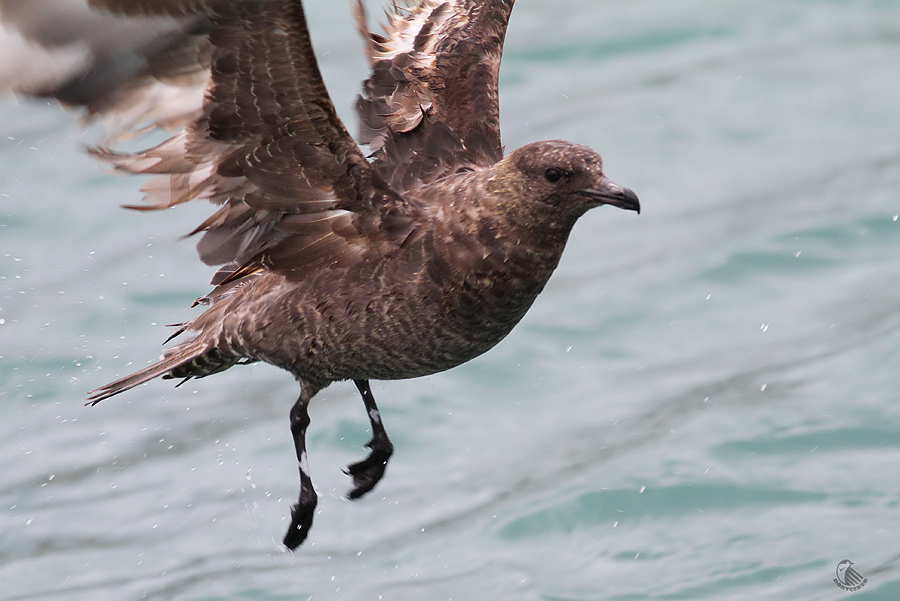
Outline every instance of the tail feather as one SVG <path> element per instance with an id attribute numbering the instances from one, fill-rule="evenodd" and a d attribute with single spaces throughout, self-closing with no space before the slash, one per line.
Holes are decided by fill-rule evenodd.
<path id="1" fill-rule="evenodd" d="M 165 376 L 175 370 L 199 359 L 212 350 L 206 344 L 193 344 L 189 342 L 179 347 L 176 347 L 165 353 L 159 361 L 141 370 L 89 392 L 86 404 L 91 405 L 128 390 L 157 377 Z M 193 374 L 184 373 L 178 376 L 190 378 Z"/>

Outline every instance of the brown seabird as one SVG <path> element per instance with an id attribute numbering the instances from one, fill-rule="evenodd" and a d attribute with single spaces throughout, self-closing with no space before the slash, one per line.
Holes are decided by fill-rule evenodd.
<path id="1" fill-rule="evenodd" d="M 191 233 L 203 235 L 197 247 L 204 263 L 220 266 L 211 293 L 197 301 L 206 311 L 177 330 L 195 336 L 168 349 L 157 363 L 89 393 L 91 405 L 157 377 L 186 379 L 204 377 L 243 363 L 263 361 L 290 371 L 300 384 L 300 395 L 289 415 L 302 485 L 283 544 L 294 550 L 308 536 L 317 500 L 306 461 L 307 407 L 316 393 L 334 381 L 353 380 L 362 396 L 373 431 L 369 457 L 348 467 L 354 500 L 371 490 L 382 477 L 392 449 L 369 386 L 369 379 L 408 379 L 444 371 L 480 355 L 503 339 L 527 311 L 556 267 L 574 222 L 590 208 L 606 204 L 639 211 L 637 195 L 606 178 L 599 155 L 587 147 L 559 140 L 531 143 L 504 156 L 500 139 L 497 82 L 502 46 L 513 0 L 415 0 L 389 11 L 383 34 L 369 33 L 361 1 L 356 9 L 372 72 L 356 105 L 361 121 L 360 141 L 372 151 L 365 156 L 337 116 L 318 69 L 300 0 L 89 0 L 89 10 L 65 17 L 48 6 L 69 6 L 61 0 L 0 0 L 0 21 L 29 45 L 42 45 L 48 57 L 67 55 L 64 67 L 37 76 L 25 66 L 0 84 L 28 94 L 54 97 L 113 123 L 109 143 L 92 152 L 125 173 L 157 175 L 144 186 L 147 204 L 132 208 L 160 209 L 197 199 L 207 199 L 219 208 Z M 150 125 L 179 131 L 152 149 L 129 154 L 108 150 L 111 144 Z"/>

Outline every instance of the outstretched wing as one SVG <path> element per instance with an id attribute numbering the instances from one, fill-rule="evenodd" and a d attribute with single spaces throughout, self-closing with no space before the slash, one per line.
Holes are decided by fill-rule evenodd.
<path id="1" fill-rule="evenodd" d="M 74 102 L 86 105 L 93 114 L 117 119 L 117 140 L 143 127 L 183 125 L 183 129 L 161 144 L 146 151 L 127 154 L 100 148 L 93 153 L 125 172 L 158 175 L 144 186 L 148 204 L 134 208 L 162 209 L 194 199 L 207 199 L 221 207 L 193 232 L 205 232 L 197 248 L 207 264 L 228 264 L 216 284 L 266 269 L 298 279 L 315 266 L 355 260 L 368 251 L 397 247 L 414 228 L 417 208 L 398 197 L 373 170 L 337 116 L 318 70 L 300 0 L 89 0 L 92 7 L 112 16 L 162 27 L 163 31 L 132 49 L 131 60 L 119 65 L 115 56 L 100 62 L 88 60 L 78 76 L 55 86 L 28 90 L 72 100 L 63 90 L 81 89 Z M 152 100 L 154 91 L 164 88 L 181 92 L 201 90 L 200 101 L 192 111 L 184 101 L 178 110 L 158 108 Z M 98 94 L 82 83 L 93 79 L 113 82 Z M 0 15 L 6 22 L 6 9 Z"/>
<path id="2" fill-rule="evenodd" d="M 10 89 L 22 94 L 55 97 L 67 104 L 86 107 L 88 117 L 104 116 L 111 140 L 127 135 L 141 122 L 154 122 L 163 128 L 175 128 L 194 120 L 199 114 L 209 73 L 210 47 L 204 41 L 212 24 L 201 14 L 171 15 L 149 14 L 127 18 L 91 7 L 86 0 L 0 0 L 0 92 Z"/>
<path id="3" fill-rule="evenodd" d="M 356 106 L 361 119 L 360 143 L 369 144 L 375 168 L 397 190 L 408 190 L 460 170 L 485 168 L 501 159 L 503 154 L 499 130 L 498 75 L 503 43 L 513 0 L 414 0 L 405 8 L 395 4 L 384 27 L 384 35 L 369 32 L 361 0 L 357 0 L 357 14 L 360 29 L 367 42 L 367 52 L 372 70 Z"/>

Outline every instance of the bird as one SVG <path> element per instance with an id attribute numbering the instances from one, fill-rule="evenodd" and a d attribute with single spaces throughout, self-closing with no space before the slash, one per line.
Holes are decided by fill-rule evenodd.
<path id="1" fill-rule="evenodd" d="M 856 564 L 848 559 L 845 559 L 838 563 L 836 570 L 837 581 L 848 587 L 853 587 L 858 585 L 863 582 L 864 579 L 861 574 L 851 567 Z"/>
<path id="2" fill-rule="evenodd" d="M 93 0 L 77 9 L 62 0 L 0 0 L 0 19 L 15 47 L 0 86 L 23 95 L 56 99 L 107 125 L 106 138 L 89 152 L 121 173 L 154 176 L 144 184 L 145 202 L 127 208 L 156 211 L 195 200 L 211 202 L 215 211 L 193 231 L 201 261 L 217 268 L 210 293 L 196 300 L 203 313 L 180 325 L 167 342 L 178 339 L 156 363 L 87 393 L 90 406 L 158 377 L 182 380 L 207 377 L 245 363 L 264 362 L 291 372 L 300 391 L 289 415 L 301 486 L 283 544 L 293 551 L 308 537 L 318 501 L 307 461 L 308 406 L 317 393 L 333 382 L 352 380 L 360 393 L 372 430 L 368 456 L 345 470 L 354 479 L 348 498 L 360 499 L 381 480 L 393 451 L 369 382 L 414 378 L 449 370 L 490 350 L 521 320 L 555 270 L 576 219 L 601 204 L 640 212 L 638 195 L 606 177 L 600 155 L 586 146 L 561 140 L 534 141 L 506 154 L 499 135 L 498 72 L 513 0 L 413 0 L 388 6 L 381 33 L 372 32 L 361 0 L 354 7 L 370 70 L 355 106 L 361 124 L 357 143 L 339 118 L 320 74 L 301 0 Z M 114 149 L 118 144 L 141 133 L 166 130 L 166 141 L 134 153 Z M 28 58 L 50 67 L 35 71 Z"/>

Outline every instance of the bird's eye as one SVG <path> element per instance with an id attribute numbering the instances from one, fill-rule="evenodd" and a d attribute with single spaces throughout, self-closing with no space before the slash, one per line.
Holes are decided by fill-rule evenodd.
<path id="1" fill-rule="evenodd" d="M 563 175 L 562 171 L 554 168 L 550 168 L 545 171 L 544 176 L 547 181 L 551 183 L 558 183 L 562 179 Z"/>

